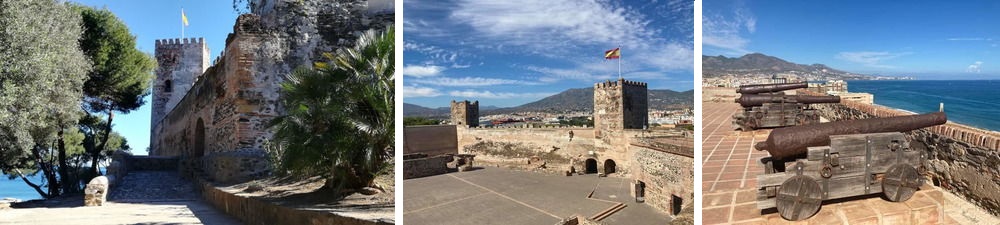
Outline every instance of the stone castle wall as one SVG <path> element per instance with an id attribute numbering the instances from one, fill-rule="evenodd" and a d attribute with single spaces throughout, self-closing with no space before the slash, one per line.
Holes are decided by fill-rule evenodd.
<path id="1" fill-rule="evenodd" d="M 171 48 L 169 41 L 158 43 L 157 58 L 161 66 L 157 71 L 159 87 L 154 88 L 154 123 L 151 128 L 151 155 L 197 157 L 222 152 L 235 152 L 260 151 L 271 135 L 266 126 L 273 117 L 283 114 L 284 110 L 280 102 L 280 84 L 293 69 L 300 66 L 310 66 L 315 61 L 324 60 L 321 53 L 332 52 L 353 45 L 356 38 L 369 29 L 384 29 L 393 22 L 394 14 L 393 10 L 368 11 L 367 1 L 349 0 L 325 1 L 264 1 L 251 1 L 253 14 L 242 15 L 237 19 L 232 32 L 227 38 L 223 53 L 216 59 L 212 67 L 194 73 L 198 62 L 207 67 L 207 48 L 202 40 L 195 41 L 203 48 L 204 54 L 187 54 L 196 47 Z M 168 95 L 163 87 L 170 74 L 193 74 L 191 82 L 171 80 L 171 84 L 190 83 L 190 89 L 174 88 Z M 179 99 L 173 108 L 168 108 L 167 101 L 162 101 L 162 119 L 156 119 L 157 96 L 166 99 Z"/>
<path id="2" fill-rule="evenodd" d="M 295 67 L 310 66 L 315 61 L 324 60 L 321 53 L 332 52 L 353 45 L 358 36 L 368 29 L 384 29 L 394 20 L 393 10 L 367 11 L 366 1 L 339 0 L 335 1 L 255 1 L 254 14 L 244 14 L 238 18 L 220 56 L 208 67 L 208 50 L 201 39 L 176 46 L 170 41 L 158 42 L 157 59 L 160 65 L 157 71 L 158 78 L 154 90 L 154 113 L 151 129 L 150 154 L 158 156 L 181 156 L 181 171 L 189 176 L 206 175 L 209 180 L 232 182 L 258 177 L 269 172 L 263 150 L 265 144 L 273 135 L 266 127 L 271 119 L 284 113 L 280 100 L 280 85 Z M 176 74 L 190 75 L 190 81 L 173 78 Z M 166 88 L 167 79 L 171 84 L 170 93 Z M 188 88 L 177 84 L 190 84 Z"/>
<path id="3" fill-rule="evenodd" d="M 547 168 L 551 168 L 554 173 L 567 170 L 570 165 L 574 165 L 577 170 L 581 170 L 586 159 L 593 158 L 602 163 L 608 158 L 620 163 L 625 159 L 623 154 L 615 155 L 608 155 L 596 151 L 594 133 L 592 128 L 470 128 L 458 127 L 458 139 L 459 153 L 476 155 L 475 159 L 478 165 L 497 165 L 535 169 L 540 161 L 533 164 L 527 164 L 534 157 L 545 162 Z M 625 166 L 619 163 L 619 170 Z M 569 133 L 573 131 L 572 140 Z M 589 152 L 596 152 L 590 156 Z"/>
<path id="4" fill-rule="evenodd" d="M 924 151 L 930 157 L 926 166 L 930 171 L 931 179 L 936 186 L 942 187 L 982 207 L 995 215 L 1000 215 L 1000 166 L 1000 141 L 1000 136 L 997 132 L 987 131 L 949 122 L 947 124 L 906 132 L 906 136 L 911 142 L 911 148 Z M 910 113 L 882 106 L 865 104 L 851 101 L 845 101 L 839 104 L 822 104 L 814 105 L 824 117 L 834 121 L 843 120 L 910 115 Z M 817 93 L 805 92 L 809 94 Z"/>
<path id="5" fill-rule="evenodd" d="M 693 182 L 694 184 L 694 173 L 693 169 L 694 161 L 693 157 L 670 153 L 660 149 L 642 145 L 630 145 L 629 150 L 633 170 L 631 176 L 637 182 L 645 183 L 645 203 L 649 204 L 656 208 L 672 214 L 680 211 L 679 207 L 693 203 L 694 197 Z M 682 202 L 673 202 L 678 200 Z"/>
<path id="6" fill-rule="evenodd" d="M 151 125 L 154 126 L 177 105 L 209 66 L 209 50 L 203 38 L 186 38 L 184 39 L 170 39 L 156 40 L 155 47 L 155 54 L 158 64 L 156 71 L 156 78 L 153 84 Z"/>
<path id="7" fill-rule="evenodd" d="M 188 156 L 199 157 L 211 153 L 247 149 L 260 149 L 264 140 L 260 138 L 265 131 L 262 122 L 274 116 L 273 110 L 261 110 L 259 102 L 260 92 L 252 87 L 269 85 L 265 81 L 252 79 L 260 74 L 253 74 L 250 69 L 254 64 L 256 56 L 252 50 L 259 39 L 259 34 L 248 28 L 258 19 L 252 15 L 244 15 L 239 17 L 236 28 L 227 40 L 226 50 L 212 67 L 208 68 L 174 108 L 153 129 L 151 146 L 154 155 L 169 156 Z"/>

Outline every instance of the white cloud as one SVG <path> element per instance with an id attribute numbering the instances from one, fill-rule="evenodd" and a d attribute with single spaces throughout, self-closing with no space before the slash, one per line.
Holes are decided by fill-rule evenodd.
<path id="1" fill-rule="evenodd" d="M 883 65 L 883 61 L 884 61 L 907 55 L 912 54 L 912 52 L 906 52 L 894 53 L 888 52 L 862 51 L 857 52 L 841 52 L 836 55 L 836 58 L 850 62 L 862 64 L 866 66 L 873 67 L 886 68 L 890 68 L 893 66 Z"/>
<path id="2" fill-rule="evenodd" d="M 472 90 L 466 90 L 464 91 L 453 91 L 449 92 L 449 95 L 457 97 L 473 98 L 488 99 L 501 99 L 524 98 L 537 98 L 550 96 L 555 93 L 521 93 L 499 92 L 486 91 Z"/>
<path id="3" fill-rule="evenodd" d="M 654 51 L 642 51 L 637 54 L 634 59 L 652 66 L 656 67 L 661 70 L 666 71 L 688 68 L 693 67 L 693 51 L 685 46 L 678 44 L 671 43 L 660 46 L 654 46 Z"/>
<path id="4" fill-rule="evenodd" d="M 751 41 L 741 35 L 744 31 L 751 33 L 756 32 L 756 17 L 749 11 L 742 7 L 739 7 L 735 10 L 733 18 L 727 18 L 721 15 L 708 15 L 704 16 L 702 21 L 703 33 L 702 41 L 704 45 L 715 47 L 727 50 L 737 54 L 744 54 L 750 52 L 745 48 Z"/>
<path id="5" fill-rule="evenodd" d="M 550 0 L 546 1 L 524 0 L 492 1 L 470 0 L 458 0 L 456 7 L 449 18 L 461 24 L 466 24 L 479 33 L 473 33 L 488 41 L 498 41 L 540 49 L 560 50 L 559 46 L 575 46 L 580 44 L 621 45 L 640 46 L 654 37 L 658 30 L 646 26 L 651 22 L 645 20 L 643 15 L 605 2 L 577 0 Z"/>
<path id="6" fill-rule="evenodd" d="M 440 74 L 440 73 L 446 69 L 443 67 L 432 65 L 427 65 L 423 66 L 419 65 L 405 65 L 402 73 L 406 76 L 419 77 L 425 77 L 436 76 Z"/>
<path id="7" fill-rule="evenodd" d="M 983 63 L 982 61 L 976 61 L 976 62 L 968 66 L 966 72 L 972 72 L 977 73 L 981 72 L 981 67 Z"/>
<path id="8" fill-rule="evenodd" d="M 425 64 L 452 64 L 452 68 L 465 68 L 469 66 L 459 64 L 460 59 L 475 57 L 474 55 L 466 53 L 447 49 L 436 46 L 409 41 L 404 43 L 404 51 L 410 51 L 417 52 L 427 57 Z"/>
<path id="9" fill-rule="evenodd" d="M 492 78 L 474 77 L 451 78 L 445 77 L 434 77 L 436 78 L 408 80 L 408 82 L 430 85 L 442 86 L 457 87 L 487 86 L 502 85 L 534 85 L 539 83 L 533 82 L 517 80 L 503 79 Z"/>
<path id="10" fill-rule="evenodd" d="M 403 89 L 404 98 L 417 97 L 434 97 L 442 95 L 438 90 L 431 88 L 412 86 L 404 86 Z"/>
<path id="11" fill-rule="evenodd" d="M 523 69 L 536 72 L 543 74 L 539 81 L 546 82 L 554 82 L 564 80 L 574 80 L 591 82 L 613 78 L 609 73 L 601 74 L 600 75 L 592 73 L 582 69 L 566 69 L 532 66 L 527 66 Z"/>
<path id="12" fill-rule="evenodd" d="M 991 41 L 994 39 L 990 38 L 974 37 L 971 38 L 965 37 L 961 38 L 949 38 L 946 40 L 951 41 Z"/>

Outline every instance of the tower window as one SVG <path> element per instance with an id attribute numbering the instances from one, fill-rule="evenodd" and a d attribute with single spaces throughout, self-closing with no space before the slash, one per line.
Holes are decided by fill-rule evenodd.
<path id="1" fill-rule="evenodd" d="M 172 92 L 172 84 L 171 80 L 167 79 L 169 80 L 165 80 L 164 85 L 164 92 Z"/>

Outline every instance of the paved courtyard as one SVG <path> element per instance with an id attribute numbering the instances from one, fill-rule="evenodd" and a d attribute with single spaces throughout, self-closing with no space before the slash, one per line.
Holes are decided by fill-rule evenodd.
<path id="1" fill-rule="evenodd" d="M 467 172 L 452 173 L 422 178 L 404 180 L 404 223 L 409 224 L 535 224 L 550 225 L 573 215 L 581 215 L 589 218 L 619 203 L 628 205 L 623 209 L 601 221 L 609 224 L 664 224 L 670 221 L 670 217 L 646 204 L 636 203 L 629 193 L 630 182 L 626 178 L 598 177 L 594 174 L 584 175 L 565 176 L 518 171 L 501 168 L 485 168 Z M 593 191 L 593 198 L 586 197 Z"/>
<path id="2" fill-rule="evenodd" d="M 746 132 L 734 131 L 730 119 L 741 108 L 738 104 L 730 102 L 703 102 L 703 111 L 702 186 L 703 190 L 702 205 L 703 224 L 1000 224 L 1000 220 L 943 189 L 926 185 L 908 201 L 897 203 L 890 202 L 876 196 L 868 196 L 840 202 L 826 201 L 816 215 L 808 219 L 793 223 L 780 218 L 774 209 L 762 212 L 756 206 L 756 176 L 763 173 L 762 167 L 756 162 L 759 158 L 767 156 L 767 152 L 754 150 L 752 146 L 757 142 L 765 140 L 770 132 L 769 129 Z"/>
<path id="3" fill-rule="evenodd" d="M 175 172 L 153 171 L 137 171 L 128 174 L 123 181 L 111 190 L 108 201 L 101 207 L 82 207 L 83 197 L 51 200 L 43 207 L 0 210 L 0 224 L 79 224 L 83 225 L 96 224 L 214 224 L 222 225 L 241 224 L 238 220 L 232 218 L 199 199 L 197 194 L 188 182 L 179 178 Z"/>

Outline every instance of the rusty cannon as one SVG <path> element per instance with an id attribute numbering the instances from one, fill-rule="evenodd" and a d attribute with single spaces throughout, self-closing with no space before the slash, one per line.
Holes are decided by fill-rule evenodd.
<path id="1" fill-rule="evenodd" d="M 768 151 L 771 156 L 759 159 L 765 173 L 757 176 L 759 209 L 776 208 L 781 217 L 793 221 L 809 218 L 819 210 L 822 201 L 857 196 L 882 193 L 888 201 L 899 202 L 908 200 L 924 183 L 925 164 L 927 156 L 924 152 L 910 148 L 910 143 L 902 132 L 943 124 L 947 122 L 947 116 L 942 112 L 928 114 L 831 122 L 774 129 L 766 140 L 758 143 L 754 146 L 757 150 Z"/>
<path id="2" fill-rule="evenodd" d="M 840 103 L 840 96 L 822 96 L 800 95 L 765 95 L 745 94 L 736 99 L 736 103 L 740 103 L 741 106 L 746 107 L 762 106 L 767 103 L 801 103 L 806 104 L 829 103 Z"/>
<path id="3" fill-rule="evenodd" d="M 763 128 L 774 128 L 807 124 L 819 123 L 819 115 L 810 106 L 811 104 L 832 103 L 839 103 L 841 99 L 837 96 L 786 95 L 782 91 L 808 87 L 806 82 L 797 83 L 748 85 L 741 86 L 737 92 L 742 93 L 741 97 L 734 100 L 744 108 L 732 117 L 733 129 L 747 131 Z"/>
<path id="4" fill-rule="evenodd" d="M 798 82 L 796 83 L 767 84 L 742 85 L 738 88 L 737 93 L 744 94 L 751 94 L 774 93 L 789 90 L 804 88 L 807 88 L 808 86 L 807 82 Z"/>

